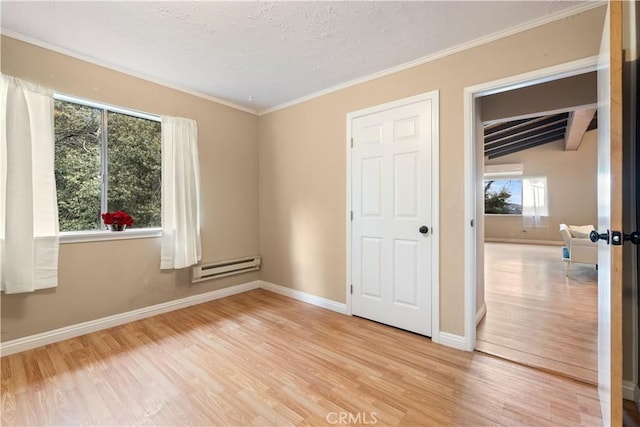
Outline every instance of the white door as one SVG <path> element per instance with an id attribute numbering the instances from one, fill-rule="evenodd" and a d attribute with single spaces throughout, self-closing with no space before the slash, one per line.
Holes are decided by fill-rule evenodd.
<path id="1" fill-rule="evenodd" d="M 603 234 L 611 230 L 622 231 L 622 50 L 621 30 L 622 26 L 621 11 L 622 7 L 620 2 L 610 2 L 604 26 L 598 68 L 598 231 Z M 622 245 L 613 245 L 601 240 L 598 244 L 598 385 L 602 413 L 603 425 L 622 425 Z"/>
<path id="2" fill-rule="evenodd" d="M 351 117 L 352 152 L 351 157 L 351 208 L 353 213 L 351 243 L 352 314 L 427 336 L 431 336 L 431 280 L 433 244 L 432 173 L 432 145 L 436 143 L 437 93 L 430 93 L 418 101 L 413 100 L 403 105 L 394 104 L 368 110 L 366 115 Z"/>

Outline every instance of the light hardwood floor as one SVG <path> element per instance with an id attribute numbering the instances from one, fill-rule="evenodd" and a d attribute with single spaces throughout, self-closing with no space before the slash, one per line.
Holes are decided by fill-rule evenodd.
<path id="1" fill-rule="evenodd" d="M 363 319 L 341 315 L 262 290 L 256 290 L 2 358 L 2 425 L 316 425 L 331 425 L 340 419 L 380 425 L 434 426 L 449 425 L 471 426 L 490 425 L 601 425 L 597 392 L 592 386 L 479 353 L 463 352 L 432 343 L 430 339 Z"/>
<path id="2" fill-rule="evenodd" d="M 623 427 L 635 427 L 640 426 L 640 413 L 637 408 L 634 402 L 627 400 L 623 400 Z"/>
<path id="3" fill-rule="evenodd" d="M 597 272 L 594 266 L 576 264 L 572 265 L 569 277 L 565 277 L 565 266 L 561 258 L 561 247 L 556 246 L 485 243 L 485 294 L 487 313 L 477 328 L 477 349 L 481 351 L 531 366 L 556 372 L 597 385 Z"/>

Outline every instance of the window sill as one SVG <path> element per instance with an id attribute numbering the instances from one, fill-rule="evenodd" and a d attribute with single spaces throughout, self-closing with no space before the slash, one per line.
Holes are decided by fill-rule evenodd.
<path id="1" fill-rule="evenodd" d="M 162 237 L 162 232 L 161 228 L 153 228 L 137 229 L 129 229 L 122 232 L 115 232 L 104 230 L 70 232 L 60 232 L 60 244 L 102 241 L 148 238 Z"/>

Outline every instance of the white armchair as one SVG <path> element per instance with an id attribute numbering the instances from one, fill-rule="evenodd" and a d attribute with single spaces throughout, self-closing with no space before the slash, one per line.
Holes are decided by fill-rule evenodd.
<path id="1" fill-rule="evenodd" d="M 566 250 L 563 249 L 563 260 L 566 264 L 566 270 L 565 275 L 568 276 L 570 269 L 572 263 L 579 263 L 595 265 L 597 269 L 598 257 L 598 249 L 597 244 L 590 241 L 589 237 L 589 233 L 595 229 L 592 225 L 582 226 L 573 226 L 564 224 L 560 224 L 560 233 L 566 246 Z"/>

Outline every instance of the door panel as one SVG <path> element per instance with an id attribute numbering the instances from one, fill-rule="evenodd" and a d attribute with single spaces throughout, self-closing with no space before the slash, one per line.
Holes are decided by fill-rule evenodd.
<path id="1" fill-rule="evenodd" d="M 419 288 L 417 267 L 419 262 L 418 251 L 418 243 L 413 241 L 394 239 L 394 296 L 393 301 L 397 304 L 403 304 L 408 305 L 414 308 L 418 308 L 418 296 Z"/>
<path id="2" fill-rule="evenodd" d="M 433 102 L 429 99 L 391 108 L 381 107 L 380 111 L 354 118 L 351 122 L 353 145 L 351 160 L 352 170 L 351 205 L 353 209 L 351 263 L 353 292 L 352 299 L 352 312 L 356 315 L 425 335 L 431 335 L 431 289 L 430 276 L 432 251 L 430 235 L 419 232 L 421 226 L 431 226 L 431 158 Z"/>
<path id="3" fill-rule="evenodd" d="M 382 181 L 382 157 L 374 157 L 370 158 L 362 159 L 362 174 L 361 178 L 362 186 L 362 215 L 369 217 L 380 217 L 382 214 L 382 189 L 381 185 Z"/>
<path id="4" fill-rule="evenodd" d="M 362 295 L 365 297 L 374 298 L 379 301 L 382 297 L 381 287 L 382 279 L 382 239 L 378 238 L 372 238 L 362 237 L 362 260 L 361 264 L 362 270 Z"/>
<path id="5" fill-rule="evenodd" d="M 419 198 L 418 175 L 418 162 L 419 152 L 413 152 L 394 156 L 394 163 L 394 207 L 395 209 L 394 214 L 395 218 L 404 218 L 417 219 Z"/>
<path id="6" fill-rule="evenodd" d="M 604 26 L 598 66 L 598 229 L 602 232 L 609 230 L 622 230 L 622 77 L 621 2 L 610 2 Z M 598 387 L 603 421 L 603 425 L 622 425 L 622 254 L 623 246 L 614 246 L 600 240 L 598 252 Z"/>

